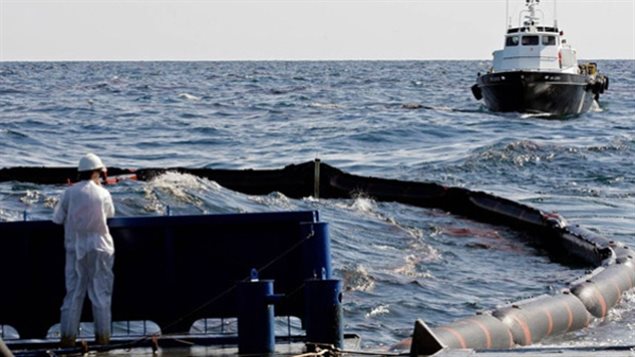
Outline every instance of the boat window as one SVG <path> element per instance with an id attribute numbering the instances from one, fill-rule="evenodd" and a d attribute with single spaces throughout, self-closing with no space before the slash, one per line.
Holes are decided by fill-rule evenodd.
<path id="1" fill-rule="evenodd" d="M 542 44 L 546 46 L 552 46 L 556 45 L 556 38 L 555 36 L 551 36 L 545 35 L 546 36 L 542 36 Z"/>
<path id="2" fill-rule="evenodd" d="M 539 37 L 535 35 L 531 35 L 529 36 L 523 36 L 522 41 L 522 45 L 525 46 L 538 45 L 539 43 Z"/>
<path id="3" fill-rule="evenodd" d="M 517 36 L 510 36 L 506 38 L 506 46 L 517 46 L 519 43 L 519 37 Z"/>

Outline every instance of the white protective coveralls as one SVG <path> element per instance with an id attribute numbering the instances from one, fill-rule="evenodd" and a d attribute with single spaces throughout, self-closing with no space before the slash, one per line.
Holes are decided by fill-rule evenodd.
<path id="1" fill-rule="evenodd" d="M 114 259 L 114 245 L 105 219 L 114 215 L 114 207 L 110 193 L 92 180 L 86 180 L 77 183 L 65 191 L 54 211 L 53 222 L 65 225 L 65 239 L 66 261 L 65 267 L 66 293 L 61 310 L 60 330 L 63 343 L 74 343 L 79 327 L 83 303 L 87 292 L 91 301 L 97 343 L 108 343 L 110 338 L 111 316 L 111 301 L 114 276 L 112 270 Z"/>

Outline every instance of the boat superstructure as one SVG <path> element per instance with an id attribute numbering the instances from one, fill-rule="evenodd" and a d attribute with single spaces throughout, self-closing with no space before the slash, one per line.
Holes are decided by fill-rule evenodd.
<path id="1" fill-rule="evenodd" d="M 551 26 L 543 24 L 544 15 L 539 7 L 540 0 L 526 0 L 526 9 L 520 12 L 518 27 L 508 26 L 505 36 L 503 49 L 494 51 L 492 67 L 485 75 L 478 74 L 477 83 L 471 88 L 476 100 L 483 99 L 487 107 L 492 111 L 507 112 L 511 111 L 557 115 L 579 114 L 588 111 L 591 106 L 608 87 L 609 78 L 599 72 L 595 63 L 578 64 L 576 50 L 567 42 L 555 19 Z"/>

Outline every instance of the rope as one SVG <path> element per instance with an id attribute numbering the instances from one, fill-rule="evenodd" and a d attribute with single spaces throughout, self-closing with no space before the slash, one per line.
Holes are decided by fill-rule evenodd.
<path id="1" fill-rule="evenodd" d="M 207 307 L 221 298 L 228 294 L 236 288 L 238 284 L 235 284 L 230 287 L 214 297 L 199 306 L 188 313 L 180 317 L 173 322 L 169 324 L 164 327 L 166 330 L 175 325 L 179 323 L 185 319 Z M 303 239 L 295 243 L 286 250 L 262 266 L 258 269 L 256 269 L 259 274 L 274 264 L 304 243 L 315 236 L 315 233 L 312 229 L 311 232 Z M 245 282 L 249 281 L 252 277 L 248 276 L 239 281 L 241 282 Z"/>
<path id="2" fill-rule="evenodd" d="M 181 343 L 185 345 L 191 346 L 195 346 L 197 344 L 193 342 L 192 342 L 177 338 L 168 338 L 171 340 Z"/>
<path id="3" fill-rule="evenodd" d="M 326 354 L 332 353 L 337 356 L 344 355 L 356 355 L 379 356 L 409 356 L 409 353 L 394 353 L 378 351 L 376 352 L 372 351 L 346 350 L 339 349 L 332 346 L 328 348 L 324 348 L 317 352 L 312 352 L 296 355 L 291 356 L 294 357 L 305 357 L 322 356 Z"/>
<path id="4" fill-rule="evenodd" d="M 228 288 L 217 295 L 211 299 L 205 302 L 188 313 L 178 318 L 174 321 L 163 328 L 167 330 L 172 327 L 179 323 L 185 319 L 202 310 L 218 300 L 233 291 L 237 286 L 235 283 L 234 285 Z M 240 281 L 246 281 L 247 277 L 246 279 Z"/>
<path id="5" fill-rule="evenodd" d="M 327 349 L 325 349 L 319 352 L 313 352 L 296 355 L 292 356 L 293 357 L 307 357 L 322 356 L 328 353 L 330 351 Z"/>
<path id="6" fill-rule="evenodd" d="M 312 229 L 310 233 L 302 240 L 298 241 L 285 251 L 264 265 L 259 269 L 256 271 L 260 272 L 263 271 L 291 252 L 304 243 L 315 236 L 315 233 L 313 229 Z"/>
<path id="7" fill-rule="evenodd" d="M 346 354 L 357 355 L 379 356 L 410 356 L 410 353 L 394 353 L 382 352 L 364 351 L 340 350 L 336 350 L 340 353 L 344 355 Z"/>
<path id="8" fill-rule="evenodd" d="M 13 355 L 11 351 L 8 348 L 3 341 L 1 337 L 0 338 L 0 355 L 7 357 L 13 357 Z M 4 333 L 4 329 L 2 329 L 3 335 Z"/>

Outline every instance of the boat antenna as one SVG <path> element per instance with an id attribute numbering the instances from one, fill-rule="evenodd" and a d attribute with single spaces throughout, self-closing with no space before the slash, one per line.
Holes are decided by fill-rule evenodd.
<path id="1" fill-rule="evenodd" d="M 506 14 L 505 18 L 506 24 L 506 28 L 510 28 L 511 26 L 511 22 L 509 16 L 509 0 L 506 0 Z"/>
<path id="2" fill-rule="evenodd" d="M 530 14 L 525 16 L 526 20 L 524 23 L 525 26 L 533 26 L 539 19 L 536 14 L 536 7 L 540 2 L 540 0 L 526 0 L 526 5 L 528 8 L 525 13 L 527 12 Z"/>

